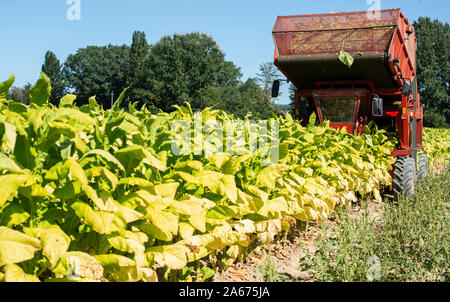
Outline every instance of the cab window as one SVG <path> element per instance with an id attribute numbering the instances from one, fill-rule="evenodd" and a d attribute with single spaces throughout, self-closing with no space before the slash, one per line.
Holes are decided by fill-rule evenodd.
<path id="1" fill-rule="evenodd" d="M 322 114 L 323 120 L 328 120 L 335 123 L 353 123 L 354 115 L 356 104 L 356 98 L 338 98 L 334 97 L 330 98 L 319 97 L 317 100 L 318 105 Z"/>

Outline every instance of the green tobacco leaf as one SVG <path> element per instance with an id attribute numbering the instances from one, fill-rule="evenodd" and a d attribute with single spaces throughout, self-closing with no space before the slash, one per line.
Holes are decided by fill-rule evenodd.
<path id="1" fill-rule="evenodd" d="M 24 104 L 12 101 L 9 101 L 8 104 L 8 109 L 13 112 L 20 113 L 18 114 L 24 113 L 28 111 L 28 106 Z"/>
<path id="2" fill-rule="evenodd" d="M 169 231 L 165 231 L 160 228 L 157 227 L 153 224 L 149 222 L 142 222 L 138 224 L 136 224 L 136 227 L 146 234 L 147 234 L 153 238 L 164 241 L 170 241 L 174 238 L 173 237 L 172 233 Z"/>
<path id="3" fill-rule="evenodd" d="M 118 179 L 116 175 L 108 169 L 105 167 L 94 167 L 87 170 L 86 171 L 86 175 L 89 177 L 101 177 L 109 182 L 111 186 L 111 189 L 114 191 L 118 183 Z"/>
<path id="4" fill-rule="evenodd" d="M 72 94 L 68 94 L 66 95 L 60 99 L 59 106 L 59 108 L 66 107 L 70 107 L 72 106 L 74 101 L 76 100 L 77 96 Z"/>
<path id="5" fill-rule="evenodd" d="M 188 200 L 178 201 L 174 200 L 170 202 L 170 207 L 176 212 L 183 215 L 199 215 L 201 214 L 203 210 L 202 206 L 200 202 L 195 200 Z"/>
<path id="6" fill-rule="evenodd" d="M 152 183 L 146 180 L 146 179 L 134 177 L 130 177 L 128 178 L 123 178 L 118 181 L 118 184 L 124 184 L 132 186 L 147 187 L 148 187 L 152 185 Z"/>
<path id="7" fill-rule="evenodd" d="M 155 232 L 154 237 L 162 240 L 169 241 L 172 239 L 172 235 L 176 235 L 178 232 L 178 216 L 175 215 L 168 212 L 158 210 L 152 207 L 148 207 L 147 210 L 146 216 L 151 222 L 156 229 L 157 232 Z"/>
<path id="8" fill-rule="evenodd" d="M 68 178 L 72 181 L 76 181 L 76 180 L 80 181 L 83 185 L 87 185 L 88 181 L 85 172 L 78 162 L 77 160 L 72 157 L 71 157 L 66 160 L 66 161 L 63 168 L 64 172 L 62 173 L 58 175 L 59 177 L 63 176 L 64 178 L 64 173 L 68 173 Z"/>
<path id="9" fill-rule="evenodd" d="M 133 238 L 126 238 L 119 236 L 111 236 L 108 240 L 112 247 L 120 251 L 133 254 L 135 255 L 135 260 L 137 265 L 142 266 L 143 266 L 146 259 L 145 258 L 144 254 L 145 248 L 144 244 Z"/>
<path id="10" fill-rule="evenodd" d="M 182 238 L 184 239 L 188 239 L 192 237 L 195 230 L 195 228 L 191 225 L 188 223 L 179 223 L 179 232 Z"/>
<path id="11" fill-rule="evenodd" d="M 16 127 L 6 122 L 4 122 L 1 124 L 4 131 L 4 135 L 3 135 L 7 146 L 10 151 L 13 152 L 15 151 L 15 147 L 17 138 L 17 134 Z"/>
<path id="12" fill-rule="evenodd" d="M 127 257 L 119 255 L 113 254 L 109 254 L 107 255 L 95 255 L 94 257 L 101 263 L 103 267 L 105 272 L 111 275 L 112 279 L 117 282 L 139 282 L 142 278 L 142 273 L 135 262 L 131 259 Z"/>
<path id="13" fill-rule="evenodd" d="M 12 203 L 7 206 L 7 207 L 3 209 L 2 214 L 0 217 L 0 226 L 13 227 L 21 224 L 28 220 L 30 216 L 31 215 L 20 206 L 16 204 Z"/>
<path id="14" fill-rule="evenodd" d="M 118 160 L 112 155 L 108 152 L 103 150 L 97 149 L 96 150 L 92 150 L 86 153 L 80 160 L 81 163 L 83 163 L 83 159 L 84 159 L 90 156 L 99 156 L 115 167 L 116 167 L 122 171 L 125 171 L 125 169 L 119 160 Z"/>
<path id="15" fill-rule="evenodd" d="M 149 191 L 153 194 L 166 198 L 172 199 L 175 198 L 176 193 L 179 186 L 179 183 L 175 182 L 174 183 L 170 183 L 155 185 L 149 187 Z"/>
<path id="16" fill-rule="evenodd" d="M 167 171 L 166 163 L 155 156 L 150 152 L 141 146 L 136 145 L 132 145 L 121 149 L 115 152 L 115 156 L 121 161 L 123 165 L 128 167 L 130 164 L 130 160 L 136 160 L 139 162 L 135 165 L 137 166 L 141 160 L 146 164 L 147 164 L 161 171 Z"/>
<path id="17" fill-rule="evenodd" d="M 40 281 L 37 277 L 33 275 L 27 274 L 18 266 L 14 264 L 9 264 L 5 266 L 4 270 L 5 274 L 4 279 L 5 282 L 40 282 Z"/>
<path id="18" fill-rule="evenodd" d="M 275 189 L 276 181 L 285 174 L 285 173 L 289 168 L 289 166 L 280 164 L 276 164 L 278 165 L 273 165 L 265 168 L 258 173 L 257 179 L 258 183 L 272 190 L 274 190 Z"/>
<path id="19" fill-rule="evenodd" d="M 42 248 L 40 241 L 37 239 L 20 232 L 11 229 L 6 227 L 0 227 L 0 267 L 6 264 L 18 263 L 32 259 L 37 251 L 41 250 Z"/>
<path id="20" fill-rule="evenodd" d="M 27 234 L 40 239 L 43 249 L 42 253 L 49 261 L 52 267 L 55 267 L 59 260 L 65 253 L 69 247 L 70 243 L 70 239 L 58 226 L 54 225 L 38 228 L 34 228 L 24 229 Z"/>
<path id="21" fill-rule="evenodd" d="M 203 266 L 202 269 L 202 280 L 205 281 L 211 278 L 215 275 L 215 271 L 212 269 L 206 266 Z"/>
<path id="22" fill-rule="evenodd" d="M 214 193 L 219 194 L 223 196 L 227 196 L 233 203 L 237 201 L 237 187 L 236 187 L 234 175 L 225 175 L 221 173 L 213 171 L 207 170 L 201 170 L 197 177 L 201 183 L 203 185 L 207 187 Z"/>
<path id="23" fill-rule="evenodd" d="M 87 114 L 82 112 L 77 109 L 71 108 L 59 108 L 45 118 L 47 122 L 55 121 L 68 122 L 73 125 L 80 125 L 86 127 L 91 126 L 96 124 L 95 120 Z"/>
<path id="24" fill-rule="evenodd" d="M 191 225 L 195 227 L 196 229 L 202 233 L 205 233 L 206 231 L 206 218 L 204 214 L 199 214 L 201 215 L 193 215 L 188 218 Z"/>
<path id="25" fill-rule="evenodd" d="M 6 99 L 8 95 L 9 90 L 12 85 L 14 82 L 15 78 L 14 74 L 11 74 L 10 78 L 7 81 L 0 83 L 0 99 Z"/>
<path id="26" fill-rule="evenodd" d="M 102 265 L 97 259 L 86 253 L 80 252 L 66 252 L 61 258 L 58 264 L 52 271 L 56 274 L 60 274 L 68 277 L 73 281 L 79 280 L 86 279 L 86 281 L 100 281 L 103 277 L 104 270 Z"/>
<path id="27" fill-rule="evenodd" d="M 82 185 L 82 189 L 89 198 L 96 206 L 100 211 L 109 212 L 115 212 L 118 210 L 114 203 L 114 201 L 111 197 L 110 193 L 102 191 L 99 197 L 97 193 L 91 186 L 87 185 Z"/>
<path id="28" fill-rule="evenodd" d="M 47 103 L 51 94 L 51 90 L 52 90 L 49 77 L 42 72 L 41 73 L 41 77 L 37 82 L 31 89 L 30 92 L 30 101 L 32 104 L 36 104 L 38 106 L 42 106 Z"/>
<path id="29" fill-rule="evenodd" d="M 94 231 L 100 234 L 108 234 L 124 229 L 126 225 L 122 219 L 111 213 L 105 212 L 100 212 L 94 211 L 91 207 L 86 204 L 82 202 L 75 202 L 72 206 L 77 216 L 82 219 L 84 223 L 92 227 Z"/>
<path id="30" fill-rule="evenodd" d="M 354 58 L 348 53 L 344 51 L 339 51 L 341 52 L 337 55 L 339 60 L 345 65 L 349 67 L 349 69 L 352 65 L 354 61 Z"/>
<path id="31" fill-rule="evenodd" d="M 21 168 L 18 165 L 15 161 L 4 154 L 2 153 L 0 153 L 0 170 L 5 170 L 11 173 L 15 173 L 19 174 L 24 173 L 26 172 Z"/>
<path id="32" fill-rule="evenodd" d="M 206 216 L 206 218 L 218 220 L 228 220 L 234 216 L 235 214 L 235 212 L 231 210 L 231 208 L 227 206 L 223 205 L 219 205 L 209 210 Z"/>
<path id="33" fill-rule="evenodd" d="M 158 246 L 147 249 L 146 254 L 148 258 L 153 259 L 160 265 L 165 267 L 166 266 L 171 269 L 179 270 L 185 267 L 187 263 L 186 248 L 181 245 L 166 245 L 164 246 Z"/>
<path id="34" fill-rule="evenodd" d="M 116 206 L 118 210 L 114 214 L 122 219 L 122 220 L 128 224 L 142 219 L 144 218 L 144 215 L 126 206 L 121 205 L 117 202 L 115 202 L 115 206 Z"/>
<path id="35" fill-rule="evenodd" d="M 122 92 L 119 97 L 115 102 L 113 106 L 111 111 L 114 112 L 116 112 L 120 110 L 120 107 L 123 100 L 127 91 L 130 88 L 125 88 Z"/>
<path id="36" fill-rule="evenodd" d="M 13 195 L 17 194 L 19 188 L 31 185 L 34 181 L 34 178 L 32 176 L 23 174 L 10 174 L 6 175 L 0 176 L 0 210 L 8 199 Z"/>
<path id="37" fill-rule="evenodd" d="M 249 155 L 245 155 L 237 158 L 232 158 L 226 162 L 225 163 L 222 167 L 221 169 L 224 174 L 235 175 L 238 171 L 242 163 L 251 158 L 251 156 Z"/>

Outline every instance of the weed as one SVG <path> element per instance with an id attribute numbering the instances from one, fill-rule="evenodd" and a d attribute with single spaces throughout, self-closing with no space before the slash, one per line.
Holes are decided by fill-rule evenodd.
<path id="1" fill-rule="evenodd" d="M 271 247 L 269 245 L 269 249 L 267 257 L 264 266 L 262 265 L 259 266 L 259 269 L 263 277 L 266 282 L 281 282 L 288 278 L 288 276 L 282 274 L 278 274 L 276 264 L 273 262 L 272 257 Z"/>
<path id="2" fill-rule="evenodd" d="M 352 219 L 348 209 L 339 209 L 336 213 L 335 217 L 338 223 L 325 225 L 321 230 L 323 236 L 319 236 L 316 244 L 318 249 L 313 253 L 309 252 L 300 262 L 304 269 L 309 270 L 314 276 L 316 280 L 325 281 L 449 281 L 449 255 L 450 248 L 449 217 L 450 195 L 450 169 L 446 168 L 440 175 L 432 175 L 420 183 L 414 196 L 409 198 L 403 197 L 396 202 L 387 202 L 383 204 L 381 222 L 370 218 L 367 204 L 362 204 L 364 210 L 361 219 Z"/>

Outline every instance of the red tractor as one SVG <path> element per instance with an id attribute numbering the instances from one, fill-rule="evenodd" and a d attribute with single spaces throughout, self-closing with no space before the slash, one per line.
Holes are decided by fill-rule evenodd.
<path id="1" fill-rule="evenodd" d="M 393 171 L 393 190 L 396 195 L 413 195 L 416 181 L 428 175 L 428 160 L 426 154 L 417 159 L 417 150 L 423 150 L 422 142 L 423 108 L 417 88 L 416 65 L 416 52 L 417 42 L 414 29 L 400 9 L 380 10 L 378 17 L 365 11 L 356 12 L 287 16 L 278 16 L 273 32 L 275 47 L 274 63 L 278 68 L 295 87 L 295 117 L 299 120 L 308 121 L 311 113 L 315 112 L 319 121 L 329 120 L 331 127 L 338 129 L 345 127 L 349 133 L 360 134 L 370 121 L 374 121 L 378 127 L 397 133 L 399 143 L 391 156 L 397 158 Z M 339 58 L 338 54 L 349 55 L 354 59 L 352 66 L 345 65 Z M 275 80 L 272 91 L 273 97 L 277 97 L 281 80 Z"/>

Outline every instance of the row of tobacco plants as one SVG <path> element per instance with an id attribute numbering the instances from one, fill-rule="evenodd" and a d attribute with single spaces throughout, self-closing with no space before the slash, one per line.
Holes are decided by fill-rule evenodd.
<path id="1" fill-rule="evenodd" d="M 0 281 L 161 281 L 204 280 L 211 278 L 220 263 L 230 264 L 245 255 L 253 243 L 268 243 L 279 233 L 287 230 L 300 221 L 325 221 L 336 207 L 356 200 L 358 195 L 371 195 L 380 199 L 380 188 L 391 183 L 390 171 L 394 142 L 381 130 L 367 128 L 362 136 L 357 137 L 333 130 L 326 124 L 303 127 L 290 118 L 273 118 L 279 122 L 279 162 L 270 166 L 260 164 L 271 147 L 261 145 L 258 152 L 249 152 L 249 135 L 245 136 L 244 152 L 237 156 L 226 153 L 175 155 L 171 149 L 176 134 L 171 125 L 175 119 L 194 126 L 194 115 L 189 106 L 179 107 L 175 112 L 152 115 L 147 109 L 137 110 L 131 104 L 126 112 L 120 108 L 125 91 L 110 110 L 104 111 L 92 97 L 88 104 L 78 108 L 74 103 L 76 96 L 68 95 L 62 98 L 58 108 L 48 103 L 51 88 L 49 79 L 43 74 L 30 93 L 31 105 L 24 105 L 6 99 L 14 77 L 0 85 Z M 202 122 L 218 121 L 225 122 L 234 118 L 223 112 L 206 109 L 201 113 Z M 250 128 L 249 120 L 244 120 L 245 127 Z M 268 137 L 274 136 L 269 128 Z"/>

